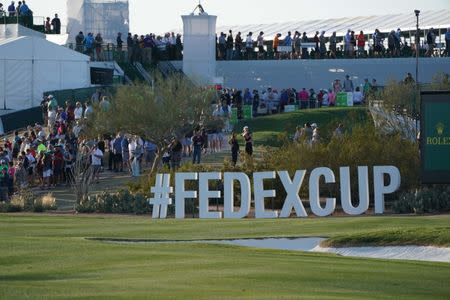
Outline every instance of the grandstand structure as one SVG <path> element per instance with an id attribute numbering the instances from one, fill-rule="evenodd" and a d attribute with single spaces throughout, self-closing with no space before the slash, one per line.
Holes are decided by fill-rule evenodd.
<path id="1" fill-rule="evenodd" d="M 409 13 L 399 14 L 391 14 L 372 16 L 357 16 L 327 19 L 307 20 L 265 24 L 257 24 L 226 26 L 218 26 L 217 33 L 223 32 L 227 33 L 229 29 L 236 33 L 240 31 L 244 36 L 249 32 L 256 34 L 263 30 L 266 40 L 271 40 L 277 33 L 281 33 L 283 38 L 289 30 L 292 34 L 296 31 L 307 33 L 308 37 L 313 37 L 316 31 L 325 31 L 325 36 L 328 37 L 334 32 L 339 36 L 344 36 L 349 29 L 353 30 L 357 33 L 362 30 L 367 34 L 372 34 L 377 27 L 382 32 L 389 32 L 398 28 L 402 30 L 403 36 L 410 37 L 414 40 L 414 36 L 416 28 L 416 20 L 413 10 Z M 429 28 L 434 28 L 437 32 L 438 38 L 445 33 L 450 26 L 450 9 L 426 11 L 420 12 L 420 19 L 421 37 L 423 38 Z"/>
<path id="2" fill-rule="evenodd" d="M 67 0 L 67 11 L 68 17 L 67 32 L 69 35 L 69 41 L 74 40 L 76 35 L 81 31 L 85 33 L 91 32 L 95 34 L 101 33 L 104 40 L 104 42 L 115 42 L 118 31 L 125 35 L 129 32 L 129 4 L 128 0 Z"/>

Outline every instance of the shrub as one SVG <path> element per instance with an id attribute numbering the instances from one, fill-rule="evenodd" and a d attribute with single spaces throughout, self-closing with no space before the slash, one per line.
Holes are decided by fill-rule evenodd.
<path id="1" fill-rule="evenodd" d="M 10 202 L 2 202 L 0 206 L 0 212 L 18 212 L 22 211 L 35 212 L 42 212 L 48 210 L 57 210 L 56 200 L 51 193 L 45 195 L 41 197 L 36 197 L 30 189 L 24 189 L 13 195 Z"/>
<path id="2" fill-rule="evenodd" d="M 123 213 L 146 214 L 151 212 L 151 208 L 144 194 L 140 193 L 133 194 L 126 190 L 122 190 L 114 193 L 103 192 L 94 196 L 90 196 L 86 199 L 80 202 L 76 207 L 76 211 L 80 213 L 92 213 L 96 212 L 101 213 Z"/>
<path id="3" fill-rule="evenodd" d="M 45 210 L 56 210 L 57 208 L 56 198 L 54 197 L 52 193 L 49 193 L 40 198 L 43 206 Z"/>
<path id="4" fill-rule="evenodd" d="M 55 210 L 57 209 L 56 198 L 50 193 L 47 194 L 41 197 L 39 197 L 34 200 L 33 209 L 34 212 L 43 212 L 49 210 Z"/>
<path id="5" fill-rule="evenodd" d="M 438 186 L 425 187 L 420 190 L 416 191 L 410 191 L 402 193 L 398 200 L 393 203 L 393 211 L 396 213 L 414 213 L 418 214 L 429 213 L 446 212 L 450 211 L 450 186 Z"/>
<path id="6" fill-rule="evenodd" d="M 8 212 L 32 211 L 34 210 L 34 203 L 36 198 L 32 191 L 28 189 L 22 189 L 24 190 L 19 190 L 19 192 L 13 195 L 9 204 Z"/>
<path id="7" fill-rule="evenodd" d="M 262 168 L 268 170 L 287 170 L 292 177 L 296 170 L 304 169 L 310 171 L 319 166 L 331 168 L 336 176 L 336 181 L 339 182 L 339 167 L 349 166 L 351 170 L 351 185 L 352 197 L 358 197 L 357 166 L 368 166 L 370 171 L 373 166 L 382 165 L 393 165 L 399 168 L 402 180 L 401 190 L 405 191 L 418 186 L 419 164 L 419 153 L 417 145 L 396 135 L 385 135 L 378 133 L 372 125 L 367 124 L 362 126 L 357 126 L 348 134 L 341 138 L 332 138 L 329 143 L 323 143 L 311 146 L 304 143 L 289 143 L 278 149 L 270 150 L 264 155 Z M 277 196 L 276 206 L 280 207 L 285 195 L 284 188 L 278 179 L 272 182 L 272 187 L 277 190 Z M 323 185 L 326 191 L 323 195 L 339 197 L 339 183 Z M 308 185 L 305 181 L 299 194 L 304 198 L 308 198 Z M 371 174 L 369 170 L 369 179 Z"/>

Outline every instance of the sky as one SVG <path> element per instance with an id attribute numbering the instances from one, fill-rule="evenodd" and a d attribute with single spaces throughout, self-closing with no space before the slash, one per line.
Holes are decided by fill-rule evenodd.
<path id="1" fill-rule="evenodd" d="M 218 16 L 217 26 L 230 25 L 261 24 L 292 21 L 357 16 L 381 15 L 392 13 L 413 13 L 414 9 L 429 10 L 450 9 L 450 0 L 366 0 L 352 1 L 322 0 L 316 1 L 304 0 L 201 0 L 202 5 L 209 14 Z M 182 29 L 182 23 L 180 15 L 190 14 L 198 3 L 198 0 L 129 0 L 130 18 L 130 32 L 141 34 L 152 32 L 159 34 L 174 29 Z M 52 16 L 58 12 L 64 27 L 66 20 L 66 0 L 27 0 L 28 5 L 33 11 L 35 16 Z M 3 3 L 9 3 L 9 0 L 4 0 Z"/>

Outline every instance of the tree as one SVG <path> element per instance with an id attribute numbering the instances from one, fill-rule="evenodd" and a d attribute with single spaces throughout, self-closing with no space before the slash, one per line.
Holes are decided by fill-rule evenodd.
<path id="1" fill-rule="evenodd" d="M 88 201 L 88 197 L 90 189 L 91 183 L 92 185 L 93 170 L 90 166 L 89 161 L 90 149 L 83 142 L 78 148 L 76 157 L 71 170 L 70 177 L 70 182 L 74 191 L 77 205 L 81 205 L 84 201 Z"/>
<path id="2" fill-rule="evenodd" d="M 112 98 L 110 110 L 105 111 L 97 110 L 88 125 L 92 134 L 123 132 L 139 136 L 156 144 L 159 149 L 151 171 L 152 175 L 160 163 L 163 154 L 167 149 L 172 136 L 182 137 L 197 126 L 206 123 L 212 115 L 212 103 L 217 95 L 214 90 L 196 86 L 186 78 L 180 75 L 174 75 L 166 79 L 159 78 L 153 87 L 142 84 L 118 87 L 116 94 Z"/>

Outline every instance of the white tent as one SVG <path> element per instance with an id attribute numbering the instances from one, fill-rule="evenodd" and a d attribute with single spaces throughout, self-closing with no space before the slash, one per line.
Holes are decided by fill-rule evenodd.
<path id="1" fill-rule="evenodd" d="M 0 107 L 15 110 L 20 110 L 38 106 L 42 98 L 43 92 L 47 91 L 77 88 L 90 87 L 90 74 L 89 57 L 64 47 L 57 45 L 42 38 L 27 36 L 18 37 L 0 40 Z"/>

